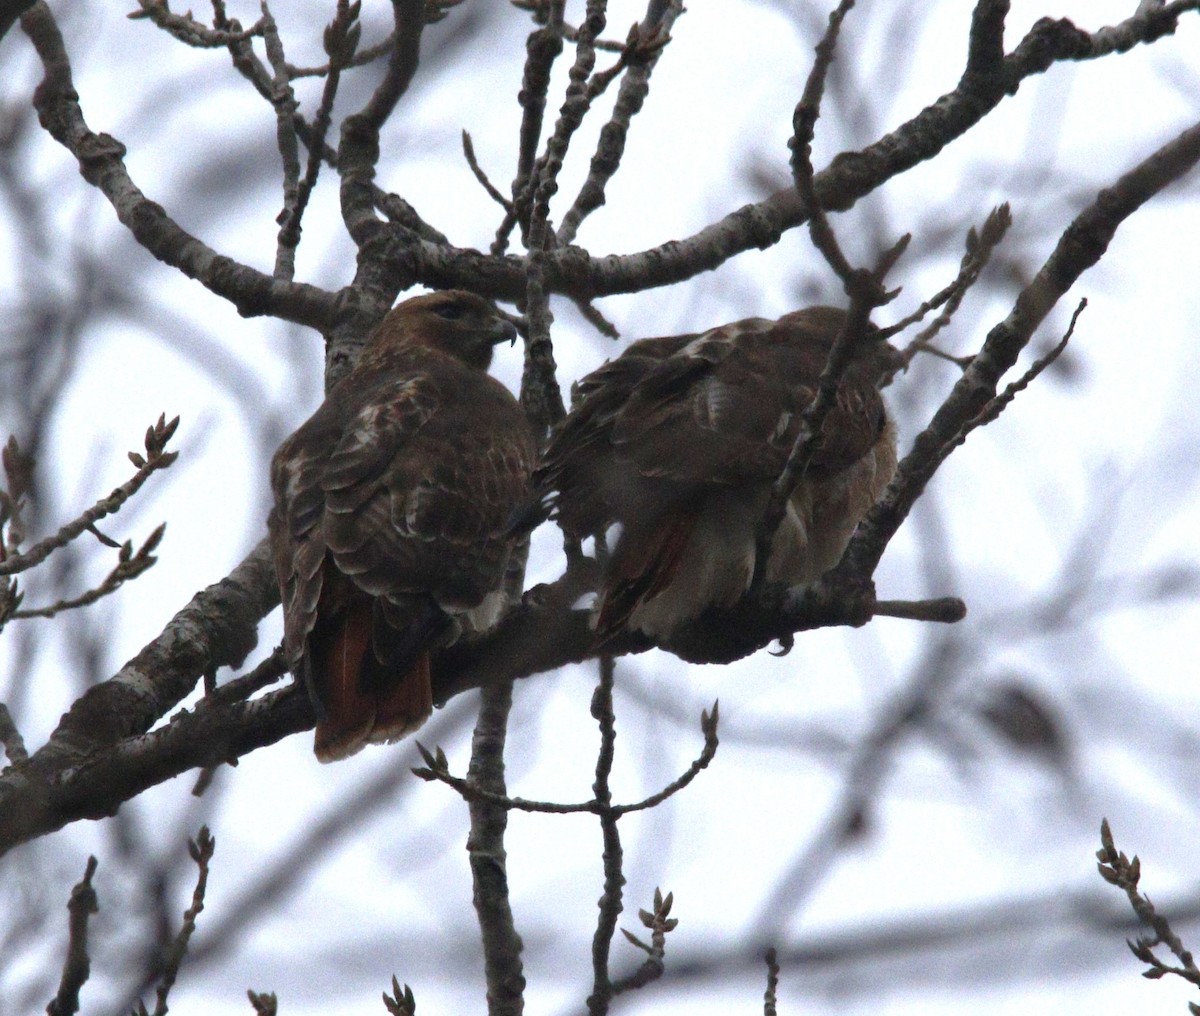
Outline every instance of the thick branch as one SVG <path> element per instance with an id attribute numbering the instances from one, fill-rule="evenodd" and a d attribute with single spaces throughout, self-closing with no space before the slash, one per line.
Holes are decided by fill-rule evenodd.
<path id="1" fill-rule="evenodd" d="M 523 1012 L 525 981 L 521 957 L 523 945 L 514 923 L 509 897 L 504 840 L 507 824 L 507 809 L 487 799 L 469 799 L 471 826 L 467 844 L 474 890 L 473 899 L 480 926 L 484 953 L 489 1016 L 519 1016 Z M 512 683 L 502 682 L 483 690 L 479 715 L 473 735 L 469 782 L 490 794 L 506 794 L 504 751 L 512 694 Z"/>
<path id="2" fill-rule="evenodd" d="M 230 703 L 217 698 L 202 700 L 194 710 L 180 713 L 165 727 L 92 752 L 72 765 L 61 761 L 55 770 L 44 764 L 44 773 L 31 765 L 13 766 L 0 774 L 0 855 L 17 845 L 81 819 L 97 819 L 113 815 L 124 801 L 174 776 L 194 768 L 212 767 L 311 727 L 314 720 L 306 694 L 294 685 L 253 700 Z"/>
<path id="3" fill-rule="evenodd" d="M 871 575 L 886 546 L 939 466 L 956 446 L 959 433 L 996 395 L 1000 379 L 1013 365 L 1041 322 L 1081 275 L 1101 258 L 1122 222 L 1158 192 L 1188 172 L 1200 159 L 1200 123 L 1177 136 L 1101 193 L 1065 230 L 1051 256 L 1019 295 L 1009 316 L 989 332 L 985 343 L 903 461 L 880 503 L 863 520 L 837 572 L 839 577 Z"/>
<path id="4" fill-rule="evenodd" d="M 154 257 L 202 283 L 215 294 L 229 300 L 244 317 L 270 315 L 326 331 L 335 318 L 335 296 L 316 287 L 277 279 L 224 257 L 181 228 L 160 205 L 148 199 L 132 180 L 123 162 L 126 149 L 120 141 L 107 134 L 95 134 L 86 125 L 73 84 L 70 65 L 59 29 L 46 3 L 38 2 L 21 17 L 22 26 L 38 52 L 46 74 L 33 97 L 41 125 L 78 160 L 82 176 L 107 197 L 121 221 Z"/>
<path id="5" fill-rule="evenodd" d="M 1183 13 L 1200 8 L 1200 0 L 1167 5 L 1157 17 L 1137 17 L 1091 35 L 1065 20 L 1039 20 L 1013 52 L 1004 57 L 992 75 L 965 73 L 957 86 L 895 130 L 859 152 L 843 153 L 814 178 L 814 188 L 822 209 L 843 211 L 890 179 L 935 156 L 989 114 L 1008 95 L 1015 94 L 1022 82 L 1060 61 L 1095 59 L 1114 51 L 1108 32 L 1119 31 L 1122 39 L 1149 43 L 1167 33 L 1163 24 L 1174 25 Z M 549 290 L 583 300 L 670 285 L 716 268 L 740 252 L 773 246 L 786 231 L 806 223 L 809 214 L 802 200 L 791 186 L 758 203 L 746 205 L 687 238 L 629 255 L 593 256 L 578 247 L 559 248 L 546 257 L 546 284 Z M 413 269 L 417 281 L 439 287 L 468 286 L 494 298 L 519 300 L 525 285 L 524 262 L 519 258 L 494 259 L 473 251 L 413 242 L 410 233 L 397 227 L 388 227 L 417 259 Z M 979 28 L 971 46 L 982 51 L 985 33 Z M 982 55 L 973 56 L 972 69 L 988 65 Z"/>
<path id="6" fill-rule="evenodd" d="M 144 734 L 190 692 L 203 674 L 240 663 L 256 644 L 258 621 L 278 603 L 278 589 L 264 541 L 226 578 L 197 594 L 168 624 L 161 633 L 111 679 L 89 689 L 69 708 L 47 744 L 25 761 L 0 773 L 0 854 L 17 843 L 83 817 L 98 817 L 113 813 L 123 800 L 193 766 L 215 764 L 305 727 L 311 720 L 307 703 L 272 712 L 268 697 L 249 703 L 202 703 L 194 713 L 183 713 L 155 734 Z M 237 720 L 253 720 L 259 727 L 239 728 Z"/>

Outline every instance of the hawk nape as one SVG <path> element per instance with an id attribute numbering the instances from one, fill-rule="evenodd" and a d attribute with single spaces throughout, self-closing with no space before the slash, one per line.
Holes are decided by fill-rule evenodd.
<path id="1" fill-rule="evenodd" d="M 556 431 L 534 482 L 566 532 L 581 538 L 619 524 L 621 532 L 604 575 L 594 617 L 599 636 L 629 627 L 662 642 L 710 606 L 732 606 L 746 593 L 755 570 L 757 532 L 773 484 L 782 471 L 846 314 L 833 307 L 812 307 L 772 320 L 751 317 L 703 333 L 641 340 L 577 384 L 572 411 Z M 837 563 L 856 526 L 892 476 L 896 465 L 895 433 L 877 385 L 897 364 L 897 353 L 870 328 L 855 339 L 853 362 L 837 386 L 835 405 L 824 421 L 810 466 L 792 494 L 770 547 L 765 578 L 792 584 L 811 582 Z"/>
<path id="2" fill-rule="evenodd" d="M 350 756 L 367 743 L 394 741 L 420 726 L 431 712 L 430 651 L 451 642 L 463 631 L 482 631 L 494 624 L 503 606 L 502 583 L 513 543 L 508 522 L 525 500 L 536 455 L 532 434 L 514 397 L 487 373 L 494 344 L 515 338 L 515 329 L 489 302 L 467 292 L 447 291 L 409 299 L 392 310 L 367 343 L 349 374 L 331 389 L 321 407 L 276 451 L 270 471 L 275 504 L 268 527 L 284 608 L 284 650 L 291 671 L 306 684 L 318 716 L 314 748 L 322 762 Z"/>

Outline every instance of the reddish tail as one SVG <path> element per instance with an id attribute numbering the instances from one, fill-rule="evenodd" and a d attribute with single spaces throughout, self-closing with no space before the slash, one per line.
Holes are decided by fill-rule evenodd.
<path id="1" fill-rule="evenodd" d="M 613 554 L 605 580 L 596 626 L 597 634 L 603 637 L 612 634 L 626 625 L 637 606 L 659 594 L 670 584 L 696 524 L 698 513 L 695 508 L 680 508 L 660 518 L 652 525 L 640 531 L 632 524 L 623 532 Z"/>
<path id="2" fill-rule="evenodd" d="M 406 673 L 389 676 L 383 688 L 364 688 L 363 673 L 372 638 L 372 609 L 369 602 L 354 605 L 323 651 L 317 650 L 318 693 L 326 715 L 315 726 L 314 752 L 321 762 L 335 761 L 354 754 L 367 744 L 396 740 L 420 726 L 431 713 L 432 701 L 429 653 L 421 652 Z"/>

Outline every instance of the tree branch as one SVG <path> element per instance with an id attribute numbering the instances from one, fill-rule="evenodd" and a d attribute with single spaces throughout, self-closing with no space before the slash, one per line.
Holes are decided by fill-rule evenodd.
<path id="1" fill-rule="evenodd" d="M 231 302 L 243 317 L 269 315 L 326 331 L 335 319 L 335 296 L 316 287 L 277 279 L 221 255 L 181 228 L 160 205 L 148 199 L 132 180 L 124 164 L 125 146 L 111 135 L 92 133 L 83 117 L 61 34 L 49 7 L 41 0 L 20 17 L 22 26 L 35 47 L 46 74 L 33 96 L 41 125 L 78 160 L 83 178 L 102 192 L 136 240 L 157 259 L 177 269 Z"/>
<path id="2" fill-rule="evenodd" d="M 1015 363 L 1037 327 L 1076 280 L 1102 257 L 1121 223 L 1153 196 L 1191 170 L 1200 158 L 1200 122 L 1167 143 L 1104 191 L 1072 221 L 1039 271 L 1019 295 L 1009 316 L 989 332 L 982 348 L 901 463 L 883 497 L 861 523 L 839 567 L 822 581 L 834 584 L 850 576 L 871 575 L 886 546 L 939 466 L 954 448 L 961 428 L 995 398 L 1000 379 Z"/>

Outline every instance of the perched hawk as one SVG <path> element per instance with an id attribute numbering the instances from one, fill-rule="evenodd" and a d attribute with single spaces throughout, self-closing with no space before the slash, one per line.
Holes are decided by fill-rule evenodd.
<path id="1" fill-rule="evenodd" d="M 275 504 L 269 519 L 270 538 L 284 606 L 284 648 L 291 671 L 306 684 L 318 714 L 314 748 L 322 762 L 350 756 L 369 742 L 390 742 L 416 729 L 431 713 L 430 650 L 452 642 L 462 631 L 482 631 L 496 622 L 503 604 L 502 582 L 511 549 L 510 518 L 527 497 L 536 452 L 531 432 L 513 395 L 487 373 L 495 344 L 515 338 L 515 329 L 486 301 L 468 292 L 448 291 L 409 299 L 392 310 L 365 346 L 351 372 L 330 390 L 323 404 L 275 453 L 270 471 Z"/>
<path id="2" fill-rule="evenodd" d="M 703 333 L 641 340 L 577 384 L 572 411 L 554 435 L 534 482 L 567 532 L 580 538 L 621 525 L 596 607 L 596 627 L 601 636 L 627 626 L 660 641 L 711 605 L 732 605 L 747 591 L 754 571 L 756 534 L 772 485 L 782 471 L 830 350 L 845 319 L 844 311 L 813 306 L 773 321 L 751 317 Z M 891 477 L 896 465 L 895 434 L 877 385 L 883 374 L 897 365 L 895 350 L 871 334 L 860 338 L 852 365 L 837 388 L 836 405 L 825 419 L 810 467 L 794 492 L 773 541 L 765 573 L 767 580 L 800 583 L 814 580 L 837 563 L 855 527 Z"/>

